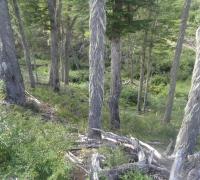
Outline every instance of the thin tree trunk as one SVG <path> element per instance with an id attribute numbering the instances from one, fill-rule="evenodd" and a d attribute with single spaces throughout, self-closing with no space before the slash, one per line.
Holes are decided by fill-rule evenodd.
<path id="1" fill-rule="evenodd" d="M 65 33 L 63 25 L 63 20 L 61 23 L 61 44 L 60 55 L 61 59 L 60 57 L 61 70 L 61 74 L 60 72 L 61 77 L 61 81 L 64 82 L 64 61 L 65 53 L 64 55 L 65 51 Z"/>
<path id="2" fill-rule="evenodd" d="M 50 77 L 49 81 L 50 85 L 54 91 L 58 91 L 60 90 L 59 73 L 59 19 L 58 17 L 61 9 L 56 7 L 60 7 L 59 6 L 57 3 L 61 2 L 57 0 L 48 0 L 48 9 L 50 18 L 51 34 L 51 64 L 50 73 Z"/>
<path id="3" fill-rule="evenodd" d="M 0 40 L 2 43 L 2 56 L 0 64 L 0 71 L 5 82 L 6 88 L 6 94 L 7 92 L 6 100 L 10 102 L 23 105 L 25 102 L 25 91 L 22 77 L 20 69 L 16 55 L 14 40 L 13 33 L 11 28 L 11 24 L 9 14 L 7 1 L 5 0 L 0 0 Z"/>
<path id="4" fill-rule="evenodd" d="M 28 70 L 30 82 L 32 88 L 35 88 L 35 81 L 32 69 L 31 61 L 30 52 L 26 36 L 24 30 L 23 24 L 21 18 L 20 12 L 17 2 L 17 0 L 13 0 L 13 3 L 15 14 L 16 15 L 19 28 L 19 30 L 21 38 L 22 44 L 23 46 L 25 59 Z"/>
<path id="5" fill-rule="evenodd" d="M 64 53 L 65 51 L 64 56 L 65 54 L 64 59 L 64 82 L 65 84 L 69 84 L 69 72 L 70 66 L 69 68 L 70 64 L 69 57 L 70 49 L 71 45 L 72 33 L 71 27 L 68 27 L 67 30 L 65 38 L 65 49 Z"/>
<path id="6" fill-rule="evenodd" d="M 134 47 L 133 48 L 131 43 L 132 41 L 131 36 L 128 36 L 129 42 L 128 40 L 129 44 L 129 59 L 131 67 L 130 70 L 130 77 L 131 83 L 133 83 L 134 75 L 134 71 L 133 73 L 134 69 L 134 64 L 133 53 L 134 55 L 133 51 Z"/>
<path id="7" fill-rule="evenodd" d="M 110 119 L 111 117 L 110 123 L 112 129 L 118 129 L 120 128 L 120 124 L 119 107 L 119 101 L 121 90 L 121 73 L 120 75 L 121 67 L 121 41 L 120 36 L 112 37 L 111 42 L 111 78 L 112 76 L 111 85 L 111 93 L 109 102 L 110 114 Z"/>
<path id="8" fill-rule="evenodd" d="M 68 19 L 66 30 L 65 41 L 64 56 L 64 80 L 65 84 L 69 84 L 69 79 L 70 63 L 70 59 L 69 55 L 70 57 L 71 46 L 73 31 L 73 27 L 76 21 L 78 16 L 75 16 L 70 22 L 70 16 Z"/>
<path id="9" fill-rule="evenodd" d="M 35 74 L 36 80 L 35 78 L 37 84 L 39 81 L 38 75 L 37 68 L 36 58 L 33 56 L 34 66 L 35 70 Z"/>
<path id="10" fill-rule="evenodd" d="M 176 153 L 179 149 L 183 147 L 185 148 L 187 153 L 191 154 L 193 151 L 197 141 L 197 137 L 199 133 L 200 123 L 200 117 L 199 119 L 200 111 L 200 84 L 200 78 L 199 80 L 200 74 L 200 27 L 199 27 L 196 34 L 197 45 L 197 49 L 196 60 L 193 72 L 191 89 L 189 94 L 189 98 L 185 109 L 185 113 L 181 128 L 177 137 L 174 153 Z"/>
<path id="11" fill-rule="evenodd" d="M 133 73 L 134 69 L 134 61 L 133 56 L 130 57 L 131 65 L 131 74 L 130 72 L 131 76 L 131 83 L 133 83 L 134 75 L 134 71 Z"/>
<path id="12" fill-rule="evenodd" d="M 89 76 L 89 126 L 88 137 L 90 138 L 99 139 L 101 138 L 101 134 L 99 131 L 95 131 L 93 128 L 101 129 L 101 113 L 103 102 L 104 80 L 104 62 L 105 36 L 106 24 L 105 1 L 103 0 L 90 0 L 90 40 L 89 61 L 89 67 L 90 65 L 89 71 L 90 75 Z"/>
<path id="13" fill-rule="evenodd" d="M 145 85 L 144 100 L 144 112 L 146 112 L 148 97 L 148 92 L 149 84 L 151 73 L 151 62 L 152 48 L 152 43 L 149 48 L 148 58 L 147 65 L 147 70 L 146 81 Z"/>
<path id="14" fill-rule="evenodd" d="M 182 51 L 182 47 L 184 39 L 186 29 L 187 25 L 187 20 L 189 15 L 189 11 L 191 3 L 191 0 L 185 0 L 184 8 L 182 13 L 181 22 L 180 28 L 179 35 L 176 47 L 175 55 L 173 61 L 172 67 L 171 69 L 170 84 L 168 96 L 167 101 L 165 112 L 163 120 L 164 123 L 169 123 L 171 119 L 171 117 L 173 106 L 174 97 L 175 93 L 177 76 L 180 60 L 181 53 Z"/>
<path id="15" fill-rule="evenodd" d="M 147 35 L 147 31 L 145 31 L 144 38 L 143 46 L 142 51 L 142 55 L 140 61 L 140 79 L 138 92 L 137 107 L 137 111 L 140 112 L 141 112 L 142 108 L 141 105 L 142 107 L 142 96 L 143 92 L 144 78 L 145 66 L 146 50 Z"/>

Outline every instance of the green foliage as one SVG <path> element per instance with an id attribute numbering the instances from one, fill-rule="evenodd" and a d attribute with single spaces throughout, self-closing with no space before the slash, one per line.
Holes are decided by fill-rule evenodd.
<path id="1" fill-rule="evenodd" d="M 137 104 L 137 100 L 138 92 L 136 88 L 132 86 L 129 85 L 127 86 L 122 89 L 121 96 L 121 102 L 127 105 L 135 105 Z"/>
<path id="2" fill-rule="evenodd" d="M 120 179 L 123 180 L 132 180 L 130 179 L 139 180 L 151 180 L 153 179 L 149 177 L 140 173 L 141 172 L 131 172 L 133 171 L 129 172 L 122 176 L 121 177 Z"/>
<path id="3" fill-rule="evenodd" d="M 89 74 L 88 70 L 79 70 L 75 71 L 70 71 L 69 77 L 70 81 L 71 82 L 76 83 L 80 83 L 89 81 Z"/>
<path id="4" fill-rule="evenodd" d="M 52 107 L 55 107 L 57 115 L 61 118 L 63 123 L 65 123 L 69 122 L 75 124 L 80 131 L 85 132 L 85 130 L 87 126 L 88 106 L 88 99 L 87 84 L 81 84 L 77 85 L 75 84 L 71 84 L 70 88 L 64 90 L 56 94 L 50 89 L 45 87 L 42 87 L 35 89 L 32 90 L 33 95 L 45 102 L 49 103 Z"/>
<path id="5" fill-rule="evenodd" d="M 0 98 L 1 100 L 5 99 L 6 95 L 5 88 L 5 84 L 3 80 L 0 80 Z"/>
<path id="6" fill-rule="evenodd" d="M 20 107 L 16 106 L 12 106 L 8 108 L 1 107 L 0 132 L 0 175 L 1 179 L 8 179 L 15 176 L 21 179 L 70 179 L 71 166 L 68 161 L 64 159 L 65 152 L 71 145 L 74 140 L 71 136 L 68 136 L 67 130 L 63 125 L 50 122 L 45 122 L 38 116 L 34 114 L 30 111 L 27 111 Z"/>
<path id="7" fill-rule="evenodd" d="M 165 76 L 160 75 L 156 75 L 154 76 L 153 76 L 151 80 L 151 84 L 159 86 L 159 85 L 164 84 L 162 85 L 167 85 L 168 83 L 168 78 Z"/>
<path id="8" fill-rule="evenodd" d="M 126 108 L 126 110 L 121 110 L 121 120 L 122 118 L 121 126 L 122 126 L 121 130 L 122 134 L 125 134 L 130 135 L 136 137 L 145 141 L 154 141 L 159 139 L 159 140 L 163 142 L 167 142 L 170 138 L 174 139 L 176 136 L 177 131 L 176 130 L 176 126 L 175 126 L 172 121 L 172 124 L 163 126 L 161 122 L 162 118 L 162 113 L 160 113 L 160 108 L 158 111 L 154 111 L 140 115 L 139 116 L 136 112 L 132 112 L 130 108 Z M 180 113 L 179 115 L 178 113 L 179 117 L 180 119 Z"/>
<path id="9" fill-rule="evenodd" d="M 119 147 L 115 147 L 111 148 L 107 147 L 103 147 L 99 150 L 101 154 L 105 155 L 106 159 L 105 163 L 104 161 L 104 166 L 108 167 L 110 168 L 121 164 L 128 163 L 128 157 L 124 152 L 124 150 Z"/>
<path id="10" fill-rule="evenodd" d="M 183 53 L 180 66 L 180 69 L 178 73 L 178 80 L 184 81 L 188 79 L 188 77 L 189 79 L 191 75 L 193 70 L 195 60 L 195 56 L 194 52 L 187 50 L 186 49 Z"/>

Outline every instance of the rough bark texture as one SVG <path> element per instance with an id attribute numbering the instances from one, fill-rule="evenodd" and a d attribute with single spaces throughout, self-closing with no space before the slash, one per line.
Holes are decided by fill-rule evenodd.
<path id="1" fill-rule="evenodd" d="M 184 166 L 186 158 L 186 155 L 184 149 L 179 149 L 176 154 L 176 157 L 174 161 L 170 172 L 170 176 L 169 180 L 183 180 L 184 178 L 182 173 L 183 173 Z"/>
<path id="2" fill-rule="evenodd" d="M 151 59 L 152 49 L 152 45 L 150 45 L 149 49 L 148 58 L 147 65 L 147 69 L 146 80 L 145 85 L 144 100 L 144 112 L 146 112 L 148 98 L 148 94 L 149 84 L 151 73 Z"/>
<path id="3" fill-rule="evenodd" d="M 103 101 L 104 79 L 104 50 L 106 22 L 105 4 L 104 0 L 90 0 L 90 38 L 89 59 L 89 67 L 90 65 L 89 71 L 90 75 L 89 76 L 89 130 L 88 134 L 89 138 L 93 138 L 97 139 L 101 138 L 101 133 L 97 131 L 96 132 L 93 128 L 101 129 L 101 113 Z"/>
<path id="4" fill-rule="evenodd" d="M 48 8 L 50 20 L 51 34 L 51 60 L 50 77 L 49 82 L 54 91 L 59 91 L 60 87 L 59 76 L 59 18 L 60 8 L 58 8 L 59 6 L 60 0 L 48 0 Z"/>
<path id="5" fill-rule="evenodd" d="M 111 84 L 111 96 L 109 102 L 110 114 L 110 118 L 111 128 L 114 129 L 118 129 L 120 128 L 120 124 L 119 107 L 119 101 L 121 90 L 121 76 L 120 72 L 121 66 L 121 42 L 120 37 L 113 37 L 111 40 L 111 79 L 112 77 Z"/>
<path id="6" fill-rule="evenodd" d="M 171 67 L 170 81 L 170 85 L 169 90 L 166 107 L 164 116 L 163 121 L 164 123 L 168 123 L 170 122 L 173 105 L 174 98 L 176 86 L 177 74 L 179 66 L 180 58 L 182 50 L 182 48 L 184 40 L 185 32 L 187 25 L 187 20 L 189 15 L 189 11 L 191 3 L 191 0 L 185 0 L 184 8 L 182 13 L 181 22 L 179 33 L 179 35 L 176 47 L 175 54 L 173 61 L 172 68 Z"/>
<path id="7" fill-rule="evenodd" d="M 31 60 L 30 52 L 29 47 L 26 36 L 24 31 L 24 27 L 22 21 L 19 8 L 17 2 L 17 0 L 13 0 L 13 3 L 15 14 L 16 15 L 19 28 L 19 32 L 21 37 L 22 44 L 23 46 L 25 59 L 28 70 L 30 82 L 32 88 L 36 87 L 35 86 L 35 81 L 32 69 Z"/>
<path id="8" fill-rule="evenodd" d="M 16 54 L 14 42 L 13 33 L 11 27 L 10 17 L 9 17 L 7 1 L 5 0 L 0 0 L 0 40 L 2 43 L 2 56 L 0 64 L 0 73 L 5 82 L 7 95 L 6 100 L 13 103 L 19 104 L 23 104 L 25 103 L 25 99 L 24 86 L 22 77 Z"/>
<path id="9" fill-rule="evenodd" d="M 65 38 L 65 49 L 64 56 L 65 54 L 64 59 L 65 57 L 64 62 L 64 83 L 67 84 L 69 83 L 69 68 L 70 70 L 69 66 L 70 66 L 69 56 L 71 44 L 71 40 L 72 34 L 71 29 L 67 29 L 66 35 Z"/>
<path id="10" fill-rule="evenodd" d="M 77 16 L 76 16 L 71 20 L 70 16 L 69 18 L 68 16 L 68 21 L 67 23 L 65 35 L 64 52 L 63 66 L 64 68 L 64 83 L 67 84 L 69 83 L 69 78 L 70 62 L 70 56 L 69 58 L 70 54 L 71 47 L 72 35 L 72 30 L 77 18 Z"/>
<path id="11" fill-rule="evenodd" d="M 174 153 L 175 152 L 177 152 L 179 148 L 182 148 L 183 146 L 190 155 L 193 151 L 196 144 L 197 138 L 199 132 L 200 124 L 200 87 L 200 38 L 200 29 L 199 27 L 196 33 L 197 47 L 197 49 L 196 60 L 193 72 L 191 89 L 189 94 L 189 98 L 185 109 L 185 113 L 183 121 L 181 128 L 177 137 L 175 149 Z"/>
<path id="12" fill-rule="evenodd" d="M 144 40 L 142 50 L 142 55 L 140 61 L 140 79 L 138 92 L 137 107 L 137 111 L 140 112 L 141 112 L 142 108 L 141 105 L 142 107 L 142 95 L 143 91 L 144 79 L 145 63 L 146 53 L 146 49 L 147 35 L 147 31 L 146 31 L 144 36 Z"/>

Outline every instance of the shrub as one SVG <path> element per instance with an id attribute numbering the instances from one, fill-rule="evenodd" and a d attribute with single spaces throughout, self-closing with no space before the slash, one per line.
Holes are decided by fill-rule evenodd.
<path id="1" fill-rule="evenodd" d="M 136 171 L 136 172 L 131 171 L 122 176 L 121 177 L 120 179 L 123 180 L 132 180 L 130 179 L 135 180 L 152 180 L 152 178 L 151 178 L 146 175 L 141 174 L 141 173 Z"/>
<path id="2" fill-rule="evenodd" d="M 167 85 L 168 83 L 168 77 L 166 76 L 161 75 L 163 76 L 160 75 L 156 75 L 154 76 L 153 76 L 151 80 L 151 84 L 155 85 L 159 85 L 162 84 Z"/>
<path id="3" fill-rule="evenodd" d="M 89 81 L 89 74 L 88 70 L 80 70 L 76 71 L 70 71 L 69 77 L 70 81 L 70 82 L 77 83 L 85 82 Z"/>
<path id="4" fill-rule="evenodd" d="M 35 115 L 30 111 L 26 111 L 21 107 L 13 106 L 8 109 L 1 107 L 0 132 L 0 179 L 9 179 L 12 177 L 16 177 L 20 179 L 70 179 L 71 166 L 64 158 L 65 151 L 71 146 L 73 139 L 68 137 L 66 129 L 63 125 L 49 122 L 44 123 L 39 117 Z"/>
<path id="5" fill-rule="evenodd" d="M 127 86 L 123 88 L 121 94 L 121 99 L 122 103 L 124 101 L 127 105 L 127 103 L 130 104 L 137 104 L 137 100 L 138 92 L 134 87 L 130 86 Z"/>

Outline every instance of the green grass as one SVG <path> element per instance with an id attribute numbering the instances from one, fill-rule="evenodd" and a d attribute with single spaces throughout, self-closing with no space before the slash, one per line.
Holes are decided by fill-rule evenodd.
<path id="1" fill-rule="evenodd" d="M 0 123 L 0 179 L 8 179 L 8 177 L 17 177 L 20 179 L 70 179 L 71 176 L 72 164 L 64 159 L 64 155 L 69 148 L 73 145 L 74 140 L 77 136 L 77 133 L 85 134 L 87 132 L 88 114 L 88 70 L 70 71 L 70 83 L 67 87 L 61 82 L 61 91 L 56 93 L 46 86 L 39 86 L 34 89 L 29 88 L 27 74 L 24 66 L 22 69 L 27 89 L 33 96 L 55 108 L 56 114 L 59 118 L 59 122 L 47 122 L 43 120 L 40 115 L 35 113 L 29 109 L 16 106 L 12 106 L 8 108 L 3 106 L 0 109 L 1 116 Z M 172 115 L 172 121 L 168 126 L 161 123 L 164 113 L 168 87 L 162 83 L 151 85 L 148 97 L 148 113 L 138 114 L 136 110 L 137 96 L 137 80 L 135 84 L 123 85 L 120 101 L 120 107 L 121 129 L 114 133 L 135 137 L 146 142 L 151 141 L 158 141 L 164 144 L 157 148 L 164 150 L 172 137 L 174 141 L 181 124 L 188 93 L 190 86 L 190 80 L 178 81 Z M 106 158 L 105 166 L 110 167 L 129 162 L 129 158 L 121 148 L 104 148 L 100 148 L 100 153 L 104 154 Z M 104 103 L 102 115 L 103 130 L 110 131 L 109 112 L 108 104 L 110 83 L 110 76 L 109 71 L 106 71 L 105 78 L 105 84 Z M 123 180 L 129 179 L 144 180 L 149 180 L 150 178 L 138 172 L 130 172 L 120 178 Z M 48 66 L 41 66 L 37 69 L 39 76 L 39 80 L 44 83 L 48 83 Z M 0 97 L 4 98 L 4 88 L 0 88 Z M 43 60 L 37 60 L 38 64 L 44 64 L 49 61 Z M 163 81 L 163 78 L 156 77 L 156 81 Z M 127 79 L 122 72 L 123 80 Z"/>
<path id="2" fill-rule="evenodd" d="M 17 177 L 20 179 L 64 179 L 70 179 L 72 166 L 64 157 L 66 152 L 73 144 L 75 137 L 72 137 L 67 127 L 59 123 L 45 122 L 41 119 L 40 115 L 36 115 L 31 111 L 18 106 L 10 106 L 8 107 L 1 107 L 0 110 L 1 115 L 0 124 L 0 168 L 0 179 L 8 179 L 12 177 Z"/>

